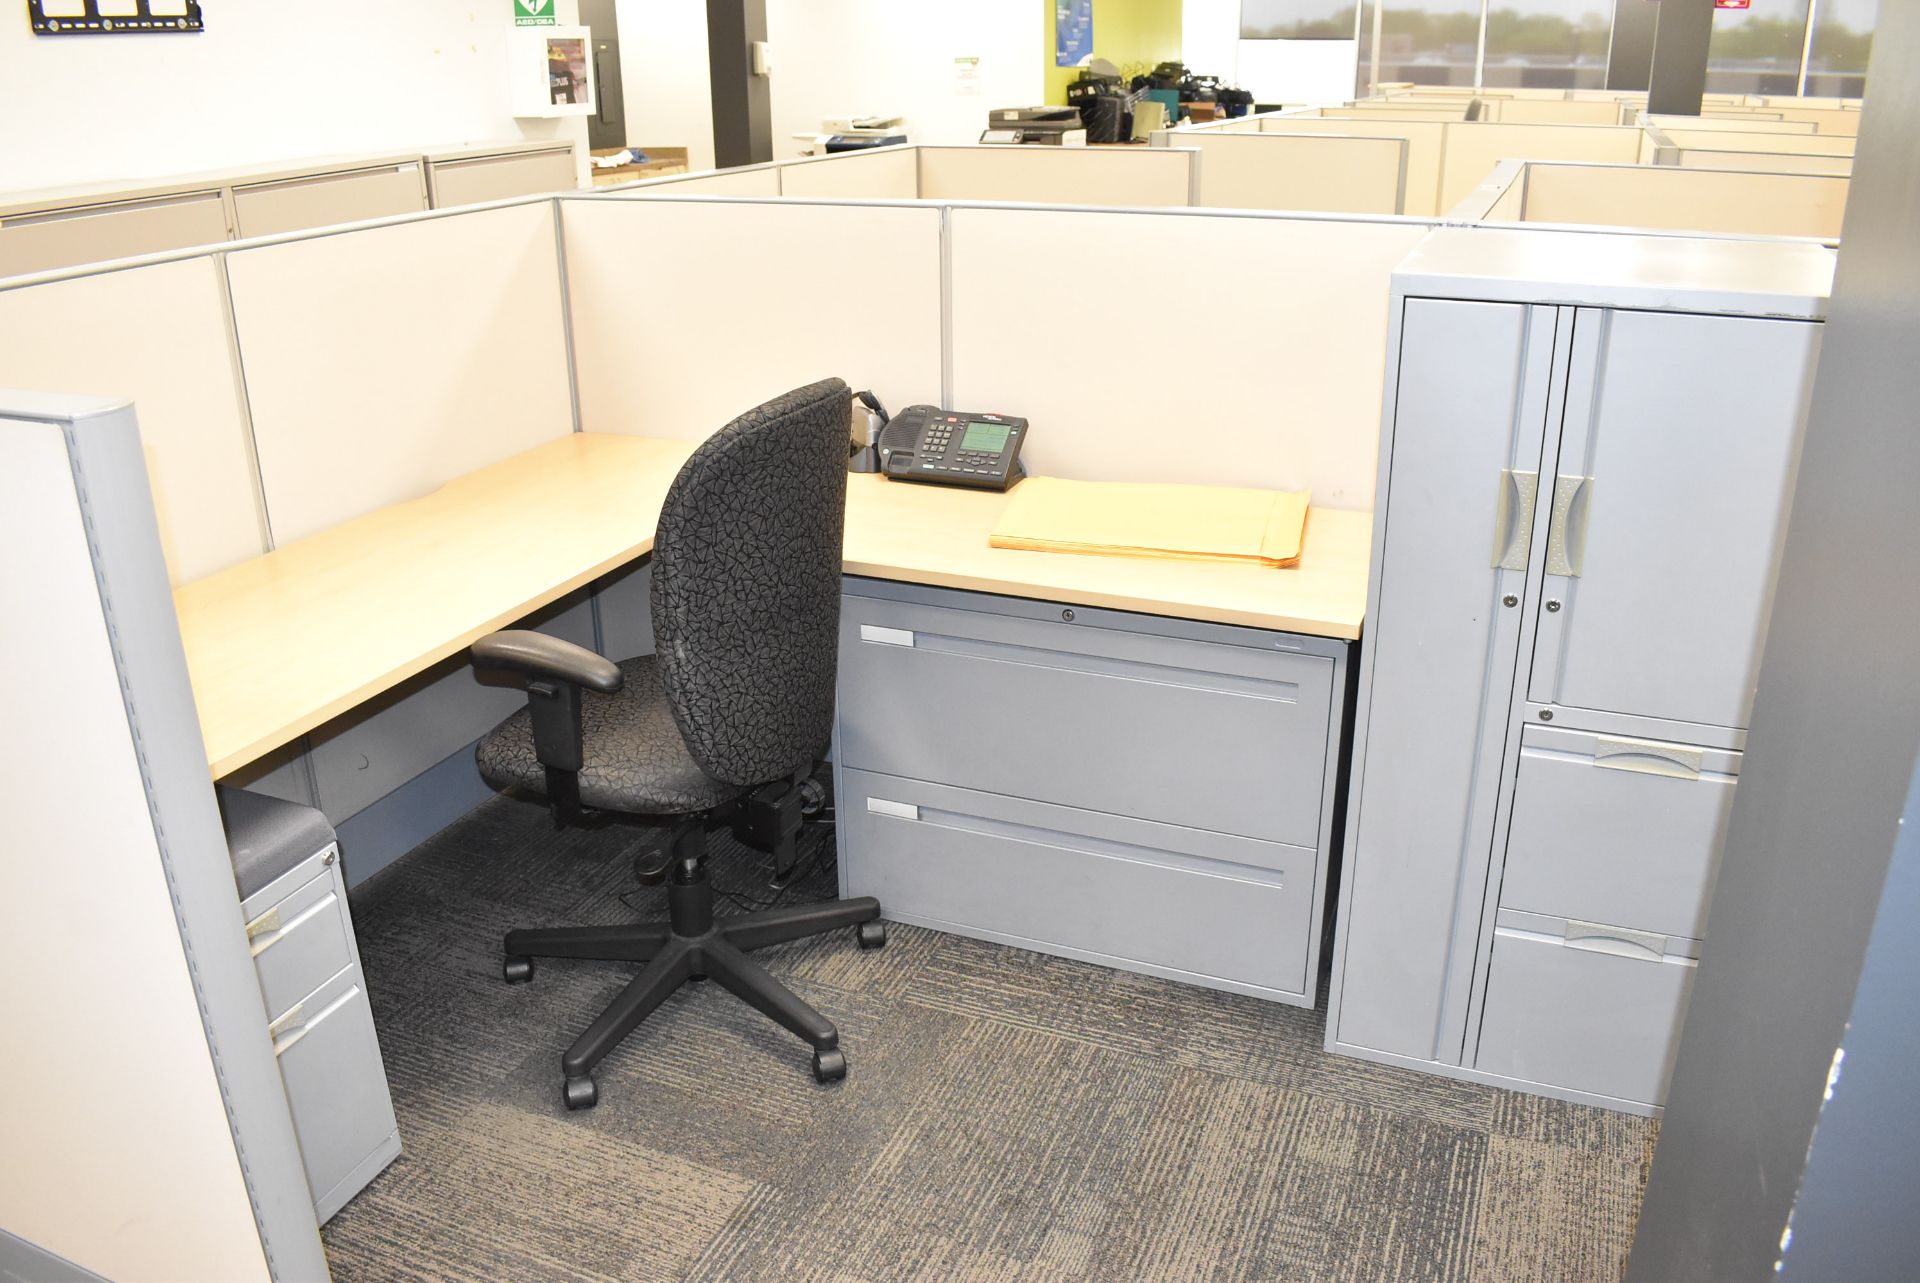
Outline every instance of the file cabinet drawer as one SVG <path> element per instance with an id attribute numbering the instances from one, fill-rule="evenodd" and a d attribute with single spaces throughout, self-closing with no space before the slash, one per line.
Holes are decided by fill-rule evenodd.
<path id="1" fill-rule="evenodd" d="M 321 872 L 261 909 L 253 910 L 255 902 L 277 895 L 278 883 L 250 900 L 247 932 L 269 1020 L 277 1020 L 292 1006 L 355 960 L 349 938 L 337 860 L 324 864 L 318 859 L 303 863 L 297 873 L 318 867 Z"/>
<path id="2" fill-rule="evenodd" d="M 843 600 L 838 754 L 847 767 L 1081 809 L 1313 848 L 1319 844 L 1335 664 L 1327 655 L 1300 653 L 1285 635 L 1216 627 L 1217 642 L 1097 625 L 1089 620 L 1127 621 L 1129 616 L 1032 604 L 1028 615 L 849 595 Z"/>
<path id="3" fill-rule="evenodd" d="M 1663 1102 L 1695 965 L 1684 952 L 1693 942 L 1649 940 L 1643 945 L 1598 934 L 1580 923 L 1520 922 L 1526 915 L 1503 913 L 1494 937 L 1476 1060 L 1477 1069 L 1525 1081 L 1655 1106 Z"/>
<path id="4" fill-rule="evenodd" d="M 1739 768 L 1739 752 L 1541 727 L 1524 730 L 1499 905 L 1538 914 L 1616 924 L 1665 935 L 1696 938 L 1703 934 L 1708 891 Z"/>
<path id="5" fill-rule="evenodd" d="M 1316 853 L 1312 850 L 1056 806 L 843 768 L 837 797 L 846 892 L 879 897 L 886 916 L 963 934 L 1309 1006 L 1316 969 Z"/>
<path id="6" fill-rule="evenodd" d="M 357 964 L 339 973 L 284 1013 L 270 1029 L 318 1219 L 325 1220 L 399 1152 L 396 1121 L 389 1097 L 369 1003 Z"/>

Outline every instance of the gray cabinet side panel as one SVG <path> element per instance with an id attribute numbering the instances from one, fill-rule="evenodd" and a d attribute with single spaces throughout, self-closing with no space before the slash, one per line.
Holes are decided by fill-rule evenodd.
<path id="1" fill-rule="evenodd" d="M 1495 567 L 1496 518 L 1504 469 L 1537 469 L 1541 423 L 1528 409 L 1544 412 L 1544 394 L 1526 395 L 1547 381 L 1551 345 L 1529 340 L 1529 310 L 1522 305 L 1409 300 L 1404 313 L 1383 547 L 1378 550 L 1379 606 L 1369 625 L 1366 742 L 1378 748 L 1355 763 L 1357 819 L 1346 875 L 1353 882 L 1344 935 L 1338 1041 L 1425 1059 L 1434 1058 L 1478 775 L 1498 762 L 1503 719 L 1485 716 L 1490 691 L 1505 692 L 1511 682 L 1519 611 L 1501 605 L 1510 578 L 1523 582 L 1525 573 Z M 1512 519 L 1530 523 L 1531 507 Z"/>

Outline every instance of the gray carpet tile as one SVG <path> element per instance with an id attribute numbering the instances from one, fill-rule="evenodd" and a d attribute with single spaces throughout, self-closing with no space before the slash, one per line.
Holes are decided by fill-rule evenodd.
<path id="1" fill-rule="evenodd" d="M 1654 1127 L 1646 1121 L 1325 1055 L 1320 1014 L 896 924 L 884 951 L 860 952 L 847 932 L 766 949 L 755 957 L 839 1025 L 852 1069 L 844 1084 L 815 1085 L 806 1046 L 712 985 L 684 987 L 601 1065 L 599 1108 L 570 1115 L 560 1102 L 559 1053 L 632 976 L 623 964 L 540 960 L 531 985 L 501 983 L 499 937 L 510 926 L 623 922 L 664 916 L 664 893 L 633 884 L 634 829 L 554 831 L 542 809 L 502 798 L 483 806 L 353 892 L 353 909 L 406 1153 L 324 1230 L 337 1280 L 685 1280 L 689 1283 L 1127 1283 L 1279 1283 L 1292 1280 L 1619 1279 L 1651 1155 Z M 727 914 L 771 898 L 765 857 L 718 838 L 711 867 Z M 829 850 L 785 896 L 823 899 L 835 891 Z"/>

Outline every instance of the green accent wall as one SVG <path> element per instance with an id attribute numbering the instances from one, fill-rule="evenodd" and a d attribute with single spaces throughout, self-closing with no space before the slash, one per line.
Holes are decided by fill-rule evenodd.
<path id="1" fill-rule="evenodd" d="M 1112 63 L 1128 76 L 1165 60 L 1180 59 L 1182 41 L 1182 0 L 1093 0 L 1094 55 Z M 1055 0 L 1040 0 L 1046 7 L 1044 60 L 1046 104 L 1065 104 L 1067 85 L 1079 75 L 1079 69 L 1055 67 Z"/>

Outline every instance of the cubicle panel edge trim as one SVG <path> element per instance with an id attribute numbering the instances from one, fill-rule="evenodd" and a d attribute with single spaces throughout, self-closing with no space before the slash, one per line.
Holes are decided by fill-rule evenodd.
<path id="1" fill-rule="evenodd" d="M 96 583 L 152 823 L 155 842 L 204 1030 L 213 1073 L 226 1107 L 232 1141 L 269 1272 L 274 1279 L 325 1278 L 327 1269 L 288 1104 L 262 1014 L 259 990 L 227 861 L 201 858 L 226 847 L 210 782 L 200 767 L 198 720 L 155 528 L 155 520 L 132 407 L 69 398 L 68 413 L 7 409 L 9 415 L 59 424 L 65 437 L 76 495 L 88 533 Z"/>

